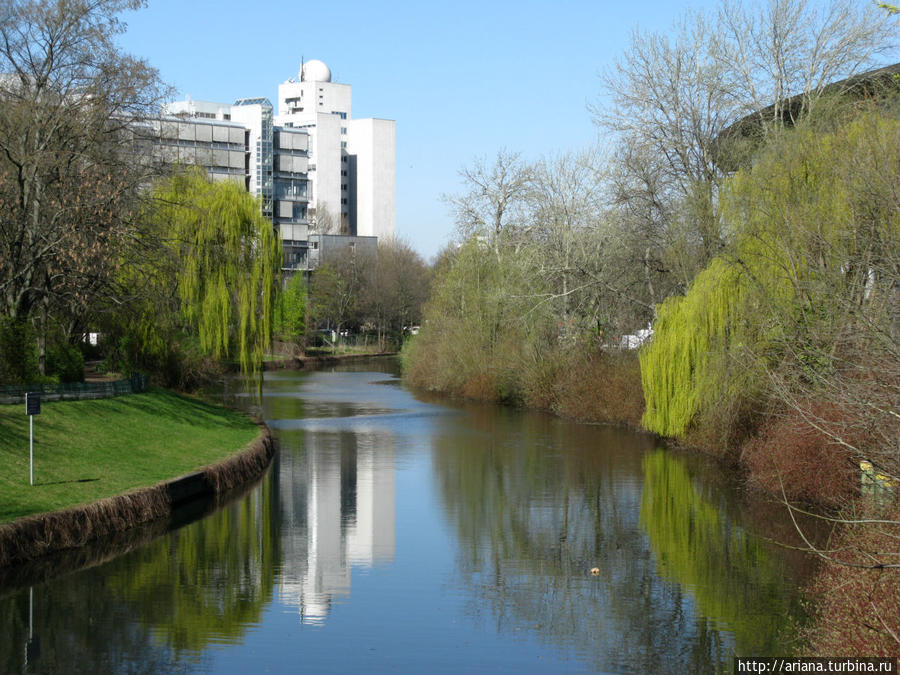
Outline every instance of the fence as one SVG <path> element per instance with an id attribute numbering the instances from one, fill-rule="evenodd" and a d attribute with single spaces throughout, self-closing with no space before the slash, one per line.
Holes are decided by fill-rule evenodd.
<path id="1" fill-rule="evenodd" d="M 96 399 L 107 398 L 127 394 L 143 392 L 146 388 L 148 380 L 147 374 L 133 373 L 130 378 L 115 381 L 97 382 L 20 385 L 12 385 L 0 386 L 0 404 L 24 404 L 26 393 L 40 393 L 43 401 Z"/>

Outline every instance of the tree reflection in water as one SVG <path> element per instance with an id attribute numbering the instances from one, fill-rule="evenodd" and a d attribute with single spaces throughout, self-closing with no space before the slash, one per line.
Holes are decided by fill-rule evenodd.
<path id="1" fill-rule="evenodd" d="M 656 448 L 653 438 L 610 427 L 576 425 L 545 416 L 471 406 L 467 410 L 477 431 L 468 439 L 444 437 L 437 441 L 434 455 L 443 505 L 460 538 L 462 584 L 478 590 L 471 605 L 472 614 L 494 621 L 499 632 L 529 631 L 546 643 L 576 650 L 594 669 L 630 672 L 713 672 L 730 669 L 733 654 L 771 654 L 786 650 L 778 637 L 788 621 L 795 586 L 772 554 L 734 520 L 738 511 L 725 488 L 710 483 L 704 495 L 700 476 L 690 476 L 683 459 Z"/>
<path id="2" fill-rule="evenodd" d="M 693 595 L 697 612 L 708 618 L 711 625 L 734 633 L 739 654 L 772 654 L 778 652 L 781 624 L 772 621 L 772 616 L 787 616 L 799 613 L 795 594 L 785 590 L 783 564 L 760 539 L 747 532 L 735 518 L 735 514 L 722 499 L 691 477 L 683 461 L 663 450 L 645 455 L 643 462 L 645 480 L 640 523 L 647 533 L 661 576 L 678 583 Z"/>
<path id="3" fill-rule="evenodd" d="M 239 643 L 249 627 L 259 621 L 265 605 L 271 601 L 279 552 L 278 498 L 270 482 L 264 482 L 253 493 L 228 505 L 216 513 L 109 562 L 33 588 L 33 607 L 29 607 L 29 590 L 0 599 L 0 622 L 7 628 L 0 644 L 0 672 L 25 672 L 28 658 L 28 672 L 176 672 L 200 669 L 208 658 L 204 651 L 210 644 Z M 31 624 L 39 649 L 26 650 Z"/>
<path id="4" fill-rule="evenodd" d="M 267 478 L 253 492 L 205 519 L 158 539 L 137 536 L 115 560 L 99 551 L 86 570 L 43 583 L 48 571 L 16 576 L 11 588 L 34 582 L 32 621 L 41 650 L 25 649 L 30 636 L 28 587 L 0 599 L 0 620 L 6 628 L 0 648 L 0 672 L 28 671 L 171 672 L 260 665 L 261 652 L 275 668 L 299 658 L 330 669 L 338 658 L 346 672 L 361 672 L 375 661 L 425 672 L 440 664 L 448 672 L 470 670 L 483 659 L 539 672 L 553 660 L 553 669 L 664 673 L 731 671 L 731 655 L 787 653 L 781 634 L 795 608 L 799 575 L 790 554 L 767 547 L 751 534 L 762 522 L 778 538 L 784 511 L 766 511 L 725 484 L 721 468 L 697 458 L 661 451 L 652 437 L 609 427 L 578 425 L 547 416 L 491 406 L 465 405 L 453 412 L 414 400 L 402 389 L 373 384 L 370 377 L 337 374 L 280 376 L 267 383 L 266 417 L 277 430 L 281 449 Z M 352 567 L 366 567 L 355 588 L 350 598 L 350 573 Z M 437 652 L 448 662 L 432 663 Z"/>

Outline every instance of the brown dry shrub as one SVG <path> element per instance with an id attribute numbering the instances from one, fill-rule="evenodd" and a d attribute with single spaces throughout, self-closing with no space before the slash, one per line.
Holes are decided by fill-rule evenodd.
<path id="1" fill-rule="evenodd" d="M 488 373 L 481 372 L 469 376 L 463 384 L 460 393 L 463 397 L 475 400 L 484 401 L 496 401 L 498 397 L 498 392 L 496 380 L 493 376 Z"/>
<path id="2" fill-rule="evenodd" d="M 0 526 L 0 568 L 61 550 L 82 547 L 89 541 L 131 528 L 164 516 L 169 512 L 169 503 L 164 489 L 158 485 L 115 497 L 100 500 L 84 506 L 22 518 Z"/>
<path id="3" fill-rule="evenodd" d="M 579 421 L 592 422 L 614 422 L 639 427 L 645 406 L 637 350 L 607 351 L 598 349 L 589 353 L 573 355 L 560 371 L 555 394 L 554 412 Z"/>
<path id="4" fill-rule="evenodd" d="M 557 408 L 558 381 L 569 366 L 567 357 L 557 351 L 546 350 L 542 353 L 533 350 L 525 356 L 525 361 L 521 367 L 522 374 L 519 389 L 523 404 L 531 408 L 550 411 Z"/>
<path id="5" fill-rule="evenodd" d="M 862 569 L 836 564 L 825 564 L 807 590 L 815 601 L 815 617 L 805 632 L 809 655 L 827 656 L 869 656 L 900 657 L 900 570 L 895 568 L 879 569 Z M 891 526 L 881 525 L 854 526 L 846 529 L 837 539 L 836 548 L 844 549 L 842 556 L 845 561 L 868 565 L 873 564 L 873 559 L 859 551 L 882 552 L 877 557 L 892 563 L 897 563 L 897 556 L 884 555 L 884 551 L 897 552 L 900 535 L 900 524 Z M 886 516 L 888 520 L 900 521 L 900 509 L 895 505 Z"/>
<path id="6" fill-rule="evenodd" d="M 414 338 L 406 343 L 402 349 L 400 355 L 404 379 L 412 386 L 427 390 L 432 390 L 431 384 L 435 378 L 435 360 L 422 357 L 420 353 L 422 349 L 421 342 L 422 338 Z"/>
<path id="7" fill-rule="evenodd" d="M 833 506 L 844 506 L 854 497 L 859 480 L 859 471 L 855 464 L 858 458 L 851 457 L 846 447 L 837 443 L 828 435 L 812 426 L 798 411 L 791 409 L 780 414 L 771 416 L 755 436 L 746 443 L 741 454 L 741 462 L 749 472 L 748 480 L 753 485 L 780 496 L 783 488 L 786 497 Z M 816 403 L 810 405 L 810 412 L 823 427 L 839 426 L 840 414 L 836 407 L 825 403 Z"/>

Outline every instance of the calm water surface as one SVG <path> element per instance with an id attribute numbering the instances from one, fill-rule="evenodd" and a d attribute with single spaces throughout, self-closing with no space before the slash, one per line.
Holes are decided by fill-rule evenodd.
<path id="1" fill-rule="evenodd" d="M 0 668 L 4 672 L 410 672 L 595 672 L 640 673 L 731 672 L 732 656 L 787 653 L 791 617 L 799 614 L 796 588 L 806 574 L 803 559 L 766 544 L 759 535 L 781 537 L 788 529 L 779 510 L 751 501 L 723 480 L 720 467 L 662 450 L 649 436 L 601 426 L 578 425 L 547 416 L 495 407 L 422 400 L 398 384 L 389 362 L 333 371 L 267 374 L 261 413 L 277 434 L 281 449 L 264 480 L 214 513 L 167 532 L 161 525 L 0 577 Z"/>

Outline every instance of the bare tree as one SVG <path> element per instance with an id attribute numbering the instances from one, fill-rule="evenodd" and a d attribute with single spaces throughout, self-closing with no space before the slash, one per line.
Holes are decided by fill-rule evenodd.
<path id="1" fill-rule="evenodd" d="M 13 324 L 40 316 L 41 334 L 48 314 L 67 320 L 83 320 L 89 304 L 96 307 L 114 300 L 110 285 L 124 248 L 133 241 L 135 196 L 147 177 L 147 163 L 135 160 L 133 123 L 155 112 L 163 93 L 155 70 L 118 50 L 114 37 L 125 29 L 116 16 L 122 11 L 142 7 L 141 0 L 75 0 L 49 3 L 32 0 L 3 0 L 0 9 L 0 195 L 0 314 Z"/>
<path id="2" fill-rule="evenodd" d="M 318 201 L 314 209 L 311 209 L 310 220 L 310 231 L 319 234 L 337 234 L 341 233 L 341 219 L 329 206 L 327 202 L 323 201 Z"/>
<path id="3" fill-rule="evenodd" d="M 688 264 L 681 270 L 683 284 L 727 243 L 728 233 L 721 229 L 718 188 L 729 167 L 736 165 L 729 155 L 743 155 L 748 151 L 722 134 L 741 117 L 756 112 L 765 129 L 793 122 L 814 112 L 831 90 L 825 85 L 871 68 L 877 57 L 893 46 L 898 19 L 870 4 L 843 0 L 832 0 L 824 7 L 802 0 L 770 0 L 762 9 L 747 8 L 738 0 L 723 0 L 717 15 L 710 19 L 700 14 L 685 13 L 672 40 L 662 34 L 634 32 L 629 49 L 602 80 L 613 104 L 593 106 L 595 122 L 618 135 L 620 149 L 616 155 L 617 203 L 627 207 L 631 216 L 646 217 L 648 228 L 674 246 L 675 257 Z"/>
<path id="4" fill-rule="evenodd" d="M 477 158 L 471 167 L 465 168 L 459 172 L 466 191 L 458 195 L 444 195 L 444 199 L 452 208 L 460 235 L 465 239 L 473 235 L 495 238 L 508 229 L 517 229 L 523 225 L 522 209 L 529 190 L 532 171 L 521 159 L 519 154 L 501 148 L 492 164 L 488 164 L 484 158 Z"/>
<path id="5" fill-rule="evenodd" d="M 601 299 L 609 284 L 609 262 L 604 250 L 612 241 L 612 231 L 605 217 L 605 191 L 603 185 L 605 177 L 599 167 L 602 161 L 597 147 L 541 160 L 533 168 L 529 204 L 530 242 L 534 249 L 535 273 L 544 279 L 540 286 L 548 292 L 544 301 L 553 303 L 555 313 L 559 316 L 560 337 L 574 338 L 580 333 L 597 325 L 605 298 Z"/>
<path id="6" fill-rule="evenodd" d="M 390 238 L 379 240 L 377 254 L 369 263 L 365 271 L 361 302 L 366 320 L 375 326 L 378 333 L 379 349 L 387 349 L 389 334 L 400 336 L 406 327 L 420 323 L 423 306 L 428 296 L 430 277 L 428 268 L 420 256 L 405 241 Z"/>
<path id="7" fill-rule="evenodd" d="M 723 48 L 716 28 L 701 14 L 686 14 L 677 27 L 677 33 L 672 40 L 660 34 L 633 32 L 630 48 L 604 77 L 604 84 L 612 99 L 611 107 L 593 107 L 594 118 L 599 125 L 616 133 L 629 151 L 619 157 L 643 159 L 642 169 L 648 169 L 647 160 L 652 160 L 655 192 L 650 200 L 664 201 L 671 216 L 677 211 L 670 205 L 677 201 L 699 236 L 699 257 L 706 261 L 719 251 L 723 242 L 716 207 L 718 182 L 722 174 L 716 163 L 716 137 L 734 119 L 739 109 L 732 74 L 717 57 Z M 626 162 L 619 171 L 634 170 L 634 163 Z"/>
<path id="8" fill-rule="evenodd" d="M 703 259 L 695 253 L 703 247 L 698 235 L 681 217 L 678 199 L 673 199 L 668 188 L 667 173 L 649 143 L 632 142 L 618 148 L 610 164 L 609 179 L 606 186 L 610 203 L 608 218 L 615 223 L 616 236 L 610 244 L 615 250 L 609 252 L 609 257 L 618 263 L 622 279 L 628 279 L 633 289 L 638 282 L 644 285 L 642 292 L 632 290 L 631 294 L 638 293 L 645 303 L 653 308 L 643 320 L 650 320 L 655 314 L 655 306 L 672 293 L 685 291 L 696 273 L 702 268 Z"/>
<path id="9" fill-rule="evenodd" d="M 717 58 L 735 76 L 741 103 L 747 113 L 755 113 L 760 121 L 762 133 L 768 133 L 769 127 L 796 123 L 799 119 L 813 113 L 826 95 L 843 92 L 825 86 L 840 81 L 846 86 L 853 85 L 845 79 L 873 68 L 880 56 L 896 45 L 897 18 L 870 3 L 847 0 L 830 0 L 826 3 L 811 3 L 806 0 L 770 0 L 761 6 L 747 6 L 738 0 L 720 3 L 716 30 L 722 37 Z"/>

